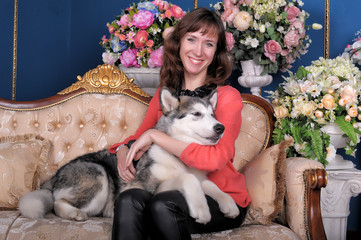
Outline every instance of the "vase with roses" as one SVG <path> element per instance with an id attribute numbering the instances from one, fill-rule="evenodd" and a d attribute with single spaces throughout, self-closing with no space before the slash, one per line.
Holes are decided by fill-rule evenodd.
<path id="1" fill-rule="evenodd" d="M 242 71 L 241 61 L 252 60 L 257 64 L 263 66 L 262 75 L 275 73 L 279 70 L 284 71 L 292 67 L 293 62 L 302 55 L 306 53 L 310 42 L 309 38 L 306 34 L 305 21 L 310 14 L 301 9 L 304 3 L 300 0 L 275 0 L 271 1 L 265 0 L 225 0 L 212 5 L 219 14 L 226 25 L 227 37 L 229 43 L 233 44 L 231 50 L 234 56 L 235 63 Z"/>
<path id="2" fill-rule="evenodd" d="M 184 16 L 185 12 L 178 6 L 166 1 L 154 0 L 156 1 L 144 1 L 136 3 L 122 11 L 121 15 L 117 16 L 112 22 L 107 24 L 110 36 L 109 37 L 103 36 L 102 40 L 100 44 L 105 50 L 102 56 L 103 62 L 112 65 L 117 65 L 122 64 L 125 68 L 136 67 L 148 67 L 153 68 L 162 66 L 163 42 L 163 35 L 167 33 L 171 27 L 175 26 L 180 19 Z"/>
<path id="3" fill-rule="evenodd" d="M 284 77 L 285 82 L 281 83 L 277 90 L 268 92 L 274 108 L 276 120 L 275 129 L 273 133 L 273 142 L 278 143 L 285 139 L 293 138 L 294 145 L 287 150 L 288 157 L 301 156 L 317 160 L 325 165 L 336 157 L 336 146 L 330 142 L 330 135 L 336 134 L 335 128 L 348 138 L 344 138 L 345 146 L 341 147 L 345 149 L 346 154 L 353 156 L 355 155 L 356 147 L 361 135 L 361 72 L 348 58 L 338 57 L 333 59 L 328 59 L 320 58 L 319 60 L 313 61 L 311 65 L 306 67 L 300 67 L 295 74 L 290 73 L 290 77 Z"/>
<path id="4" fill-rule="evenodd" d="M 360 30 L 356 32 L 355 37 L 352 42 L 352 44 L 347 44 L 347 45 L 343 54 L 341 55 L 344 57 L 350 58 L 352 61 L 352 62 L 357 64 L 361 66 L 361 30 Z"/>

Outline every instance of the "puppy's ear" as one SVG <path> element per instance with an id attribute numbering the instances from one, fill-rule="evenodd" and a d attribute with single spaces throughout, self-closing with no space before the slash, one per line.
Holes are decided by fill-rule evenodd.
<path id="1" fill-rule="evenodd" d="M 179 98 L 170 91 L 167 87 L 163 87 L 161 90 L 160 95 L 160 103 L 162 108 L 163 114 L 167 114 L 171 111 L 179 106 Z"/>
<path id="2" fill-rule="evenodd" d="M 211 104 L 214 111 L 216 108 L 217 102 L 218 92 L 217 94 L 217 89 L 214 89 L 206 98 Z"/>

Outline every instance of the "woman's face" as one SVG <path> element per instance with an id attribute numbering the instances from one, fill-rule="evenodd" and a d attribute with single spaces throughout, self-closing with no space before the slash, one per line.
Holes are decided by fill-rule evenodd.
<path id="1" fill-rule="evenodd" d="M 206 76 L 208 67 L 212 61 L 217 48 L 218 35 L 214 34 L 210 30 L 207 34 L 203 34 L 201 30 L 194 32 L 188 32 L 181 40 L 180 53 L 180 57 L 182 61 L 184 68 L 185 73 L 185 77 L 195 77 L 201 75 Z"/>

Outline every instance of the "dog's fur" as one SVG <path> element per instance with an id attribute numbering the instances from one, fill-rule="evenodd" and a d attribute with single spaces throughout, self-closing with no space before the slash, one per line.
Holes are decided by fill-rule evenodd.
<path id="1" fill-rule="evenodd" d="M 184 196 L 189 207 L 190 214 L 196 221 L 204 224 L 210 221 L 211 217 L 205 196 L 206 193 L 217 201 L 222 212 L 228 217 L 237 217 L 239 211 L 234 201 L 228 194 L 224 193 L 213 183 L 206 178 L 207 173 L 187 166 L 178 158 L 153 143 L 149 150 L 142 156 L 137 165 L 136 179 L 132 183 L 127 183 L 119 178 L 117 170 L 117 160 L 115 154 L 111 154 L 106 150 L 88 154 L 78 157 L 60 168 L 53 177 L 42 185 L 41 189 L 24 195 L 20 201 L 19 208 L 22 215 L 31 218 L 42 218 L 48 212 L 54 210 L 59 217 L 80 221 L 85 220 L 92 216 L 113 217 L 114 201 L 121 191 L 131 188 L 142 188 L 154 193 L 169 190 L 179 190 Z M 209 96 L 204 99 L 193 97 L 183 96 L 179 98 L 173 95 L 167 88 L 163 88 L 160 95 L 160 99 L 163 115 L 156 125 L 156 129 L 160 130 L 177 139 L 185 142 L 206 145 L 215 145 L 223 135 L 224 126 L 215 119 L 214 114 L 217 98 L 217 90 L 213 91 Z"/>

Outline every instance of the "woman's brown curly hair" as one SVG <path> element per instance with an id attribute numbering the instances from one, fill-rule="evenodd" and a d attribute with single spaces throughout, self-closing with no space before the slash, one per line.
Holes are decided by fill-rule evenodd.
<path id="1" fill-rule="evenodd" d="M 224 26 L 220 18 L 215 12 L 205 8 L 197 8 L 186 14 L 179 23 L 178 22 L 173 31 L 169 34 L 164 42 L 163 62 L 160 73 L 161 85 L 176 90 L 182 82 L 184 77 L 184 68 L 180 56 L 180 42 L 187 32 L 196 32 L 201 30 L 203 34 L 218 34 L 217 48 L 212 63 L 208 66 L 206 82 L 205 84 L 212 84 L 223 85 L 225 81 L 230 75 L 232 71 L 232 65 L 231 56 L 227 50 L 226 43 L 226 38 Z"/>

